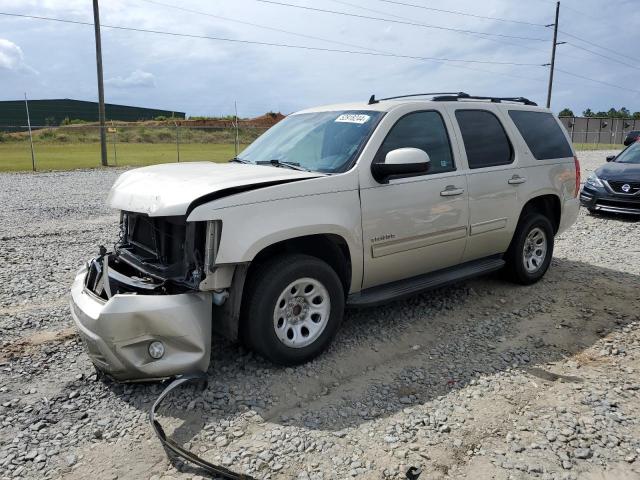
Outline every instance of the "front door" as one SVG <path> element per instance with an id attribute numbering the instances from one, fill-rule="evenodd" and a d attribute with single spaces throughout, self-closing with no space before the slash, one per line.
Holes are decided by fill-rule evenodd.
<path id="1" fill-rule="evenodd" d="M 361 165 L 361 199 L 364 257 L 363 289 L 393 281 L 412 277 L 457 264 L 461 261 L 466 242 L 468 222 L 468 204 L 466 176 L 456 161 L 457 150 L 452 149 L 449 134 L 450 128 L 449 119 L 438 110 L 414 111 L 406 108 L 391 112 L 385 121 L 393 125 L 376 153 L 373 162 L 383 162 L 387 153 L 398 148 L 411 147 L 424 150 L 430 156 L 430 168 L 427 174 L 391 178 L 388 183 L 380 184 L 374 179 L 365 165 Z"/>

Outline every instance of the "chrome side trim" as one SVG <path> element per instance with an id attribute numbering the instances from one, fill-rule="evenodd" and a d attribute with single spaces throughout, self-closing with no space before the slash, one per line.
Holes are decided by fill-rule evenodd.
<path id="1" fill-rule="evenodd" d="M 471 225 L 471 229 L 470 234 L 471 236 L 479 234 L 497 230 L 506 228 L 507 224 L 507 218 L 500 218 Z"/>
<path id="2" fill-rule="evenodd" d="M 447 230 L 406 238 L 394 240 L 374 245 L 372 245 L 372 257 L 377 258 L 393 254 L 416 249 L 437 244 L 464 238 L 467 233 L 467 227 L 463 226 Z"/>

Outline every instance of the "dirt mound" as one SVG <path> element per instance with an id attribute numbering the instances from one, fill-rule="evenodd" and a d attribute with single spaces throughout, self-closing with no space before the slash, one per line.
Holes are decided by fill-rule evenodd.
<path id="1" fill-rule="evenodd" d="M 240 128 L 250 128 L 254 127 L 267 128 L 273 126 L 286 116 L 279 112 L 277 113 L 271 112 L 251 119 L 240 119 L 238 123 Z M 200 119 L 178 120 L 177 123 L 182 126 L 202 126 L 226 128 L 234 128 L 235 124 L 233 118 L 227 118 L 223 119 Z"/>

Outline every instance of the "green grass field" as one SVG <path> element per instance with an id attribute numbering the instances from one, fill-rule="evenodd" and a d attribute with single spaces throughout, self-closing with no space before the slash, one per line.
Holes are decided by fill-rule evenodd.
<path id="1" fill-rule="evenodd" d="M 100 167 L 100 147 L 98 143 L 50 143 L 39 141 L 34 144 L 37 170 L 64 170 Z M 177 161 L 176 145 L 172 143 L 118 143 L 115 156 L 112 143 L 108 147 L 108 157 L 110 166 L 140 166 Z M 227 143 L 186 143 L 180 145 L 180 161 L 204 161 L 225 162 L 234 156 L 234 145 Z M 0 142 L 0 172 L 13 171 L 31 171 L 31 156 L 29 144 L 25 142 Z M 575 150 L 621 150 L 623 145 L 587 144 L 574 144 Z"/>
<path id="2" fill-rule="evenodd" d="M 39 142 L 34 144 L 37 170 L 64 170 L 100 167 L 100 145 L 95 143 L 77 144 L 51 144 Z M 176 144 L 166 143 L 146 144 L 138 143 L 122 143 L 116 145 L 116 156 L 112 145 L 108 146 L 109 165 L 128 166 L 141 166 L 162 163 L 177 162 Z M 206 161 L 225 162 L 234 156 L 234 144 L 189 143 L 180 145 L 180 161 Z M 0 143 L 0 171 L 20 171 L 31 170 L 31 156 L 29 144 L 25 142 L 14 143 Z"/>

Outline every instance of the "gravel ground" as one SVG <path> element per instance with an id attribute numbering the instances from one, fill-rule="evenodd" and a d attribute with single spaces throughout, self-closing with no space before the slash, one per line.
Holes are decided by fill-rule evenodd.
<path id="1" fill-rule="evenodd" d="M 350 312 L 331 349 L 315 361 L 294 369 L 276 367 L 228 342 L 215 337 L 208 386 L 203 390 L 189 386 L 172 395 L 161 410 L 167 431 L 204 458 L 260 478 L 334 479 L 357 478 L 402 478 L 410 465 L 423 467 L 422 478 L 640 479 L 640 222 L 621 216 L 592 216 L 582 211 L 576 225 L 558 239 L 552 267 L 543 281 L 529 288 L 511 285 L 492 275 L 377 308 Z M 72 328 L 66 296 L 75 270 L 102 245 L 115 239 L 117 216 L 103 205 L 107 190 L 122 170 L 0 175 L 0 345 L 0 478 L 139 479 L 199 478 L 202 473 L 186 465 L 169 463 L 146 418 L 148 408 L 163 387 L 159 385 L 121 385 L 98 379 Z M 605 159 L 606 151 L 581 153 L 584 177 Z"/>

